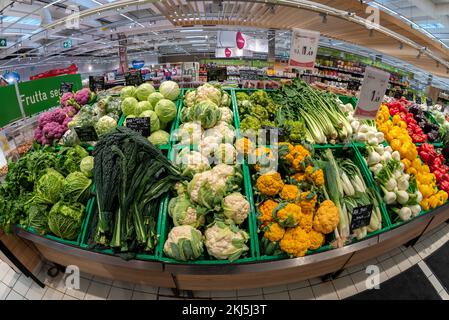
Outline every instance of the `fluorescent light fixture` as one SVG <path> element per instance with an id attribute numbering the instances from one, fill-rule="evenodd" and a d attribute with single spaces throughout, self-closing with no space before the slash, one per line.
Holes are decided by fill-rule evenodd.
<path id="1" fill-rule="evenodd" d="M 181 30 L 179 31 L 183 33 L 194 32 L 203 32 L 203 29 L 188 29 L 186 30 Z"/>
<path id="2" fill-rule="evenodd" d="M 144 25 L 136 21 L 130 17 L 124 14 L 120 14 L 121 16 L 133 22 L 142 27 L 144 27 Z"/>
<path id="3" fill-rule="evenodd" d="M 185 38 L 187 39 L 200 38 L 205 38 L 208 36 L 186 36 Z"/>
<path id="4" fill-rule="evenodd" d="M 205 43 L 208 41 L 204 40 L 190 40 L 187 42 L 194 43 Z"/>
<path id="5" fill-rule="evenodd" d="M 100 2 L 95 0 L 90 0 L 93 2 L 99 5 L 103 5 L 104 4 Z"/>
<path id="6" fill-rule="evenodd" d="M 53 5 L 62 1 L 63 0 L 57 0 L 44 6 L 43 8 L 47 8 Z"/>
<path id="7" fill-rule="evenodd" d="M 190 46 L 197 47 L 203 47 L 208 45 L 206 44 L 193 44 Z"/>

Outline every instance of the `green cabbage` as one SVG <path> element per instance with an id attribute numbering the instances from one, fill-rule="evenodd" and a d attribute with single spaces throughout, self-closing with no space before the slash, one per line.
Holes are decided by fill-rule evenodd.
<path id="1" fill-rule="evenodd" d="M 204 208 L 196 207 L 189 199 L 185 194 L 183 194 L 171 199 L 168 206 L 168 212 L 170 216 L 173 220 L 175 226 L 185 225 L 189 225 L 193 227 L 197 228 L 205 224 L 205 215 L 207 212 Z"/>
<path id="2" fill-rule="evenodd" d="M 123 88 L 120 93 L 121 98 L 124 99 L 128 97 L 135 97 L 136 92 L 136 88 L 133 86 L 127 86 Z"/>
<path id="3" fill-rule="evenodd" d="M 150 102 L 146 101 L 140 101 L 137 106 L 135 110 L 135 114 L 138 115 L 145 111 L 154 110 L 154 108 L 151 104 Z"/>
<path id="4" fill-rule="evenodd" d="M 159 92 L 165 97 L 163 98 L 171 100 L 173 101 L 177 99 L 180 94 L 180 90 L 179 86 L 176 82 L 172 81 L 165 81 L 160 85 Z"/>
<path id="5" fill-rule="evenodd" d="M 87 178 L 82 172 L 73 172 L 66 177 L 64 183 L 61 196 L 62 200 L 69 203 L 73 203 L 77 202 L 84 203 L 86 202 L 90 192 L 91 183 L 92 183 L 91 179 Z"/>
<path id="6" fill-rule="evenodd" d="M 162 99 L 157 103 L 155 107 L 155 111 L 161 122 L 168 123 L 174 120 L 175 119 L 177 110 L 174 102 L 167 99 Z"/>
<path id="7" fill-rule="evenodd" d="M 160 129 L 160 123 L 159 119 L 157 115 L 154 111 L 150 110 L 146 111 L 145 111 L 138 116 L 141 117 L 148 117 L 150 118 L 151 132 L 154 132 Z"/>
<path id="8" fill-rule="evenodd" d="M 154 108 L 158 102 L 162 99 L 164 99 L 164 96 L 162 94 L 158 92 L 155 92 L 149 95 L 147 100 L 150 102 L 154 110 Z"/>
<path id="9" fill-rule="evenodd" d="M 84 158 L 90 154 L 82 147 L 76 144 L 76 146 L 63 148 L 59 151 L 58 156 L 59 159 L 56 166 L 57 171 L 58 171 L 65 176 L 72 172 L 79 171 L 80 162 Z"/>
<path id="10" fill-rule="evenodd" d="M 159 130 L 152 132 L 148 139 L 152 144 L 157 146 L 161 145 L 165 145 L 169 143 L 170 138 L 170 134 L 167 132 L 162 130 Z"/>
<path id="11" fill-rule="evenodd" d="M 193 227 L 188 225 L 182 226 L 176 226 L 172 228 L 168 235 L 166 242 L 164 244 L 164 253 L 168 256 L 174 259 L 181 261 L 194 260 L 201 256 L 203 252 L 203 238 L 201 232 Z"/>
<path id="12" fill-rule="evenodd" d="M 123 99 L 121 107 L 122 111 L 126 116 L 131 115 L 135 115 L 135 112 L 138 105 L 138 100 L 133 97 L 128 97 L 124 99 Z"/>
<path id="13" fill-rule="evenodd" d="M 217 105 L 210 100 L 205 100 L 198 103 L 193 107 L 189 111 L 189 117 L 190 121 L 197 121 L 201 122 L 202 127 L 206 129 L 214 127 L 221 118 L 221 112 Z"/>
<path id="14" fill-rule="evenodd" d="M 41 235 L 45 235 L 48 231 L 48 220 L 47 215 L 48 209 L 47 205 L 42 205 L 31 203 L 28 207 L 26 211 L 26 216 L 27 214 L 26 220 L 22 223 L 25 227 L 29 227 L 37 231 Z"/>
<path id="15" fill-rule="evenodd" d="M 144 83 L 137 87 L 137 88 L 135 92 L 135 97 L 140 101 L 147 101 L 148 98 L 150 94 L 154 93 L 155 91 L 154 87 L 150 84 L 148 83 Z"/>
<path id="16" fill-rule="evenodd" d="M 94 161 L 94 157 L 90 156 L 87 156 L 81 160 L 80 166 L 80 170 L 86 177 L 91 178 L 93 175 Z"/>
<path id="17" fill-rule="evenodd" d="M 37 182 L 35 186 L 35 197 L 36 203 L 50 205 L 54 204 L 59 201 L 61 192 L 63 188 L 64 184 L 64 176 L 57 171 L 51 168 L 50 168 L 45 171 L 45 173 Z"/>
<path id="18" fill-rule="evenodd" d="M 85 206 L 79 203 L 70 204 L 60 201 L 53 206 L 50 211 L 48 215 L 48 225 L 51 232 L 57 236 L 64 239 L 71 240 L 75 239 L 78 235 L 80 233 L 82 221 L 84 214 Z"/>
<path id="19" fill-rule="evenodd" d="M 117 121 L 113 118 L 109 116 L 105 116 L 101 117 L 95 126 L 95 129 L 99 137 L 100 136 L 101 136 L 111 132 L 112 131 L 117 127 Z"/>

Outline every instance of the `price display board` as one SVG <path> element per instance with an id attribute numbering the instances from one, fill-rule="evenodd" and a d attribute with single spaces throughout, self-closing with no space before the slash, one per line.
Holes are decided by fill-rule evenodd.
<path id="1" fill-rule="evenodd" d="M 143 83 L 143 80 L 142 75 L 140 70 L 135 70 L 137 71 L 132 71 L 125 73 L 125 82 L 127 86 L 138 86 Z"/>
<path id="2" fill-rule="evenodd" d="M 361 89 L 360 96 L 355 112 L 354 116 L 355 116 L 361 119 L 375 119 L 379 108 L 382 102 L 387 89 L 390 74 L 381 70 L 370 67 L 366 67 L 365 74 Z"/>
<path id="3" fill-rule="evenodd" d="M 142 134 L 142 136 L 147 137 L 151 134 L 151 126 L 150 117 L 138 117 L 134 118 L 128 118 L 126 121 L 126 127 Z"/>
<path id="4" fill-rule="evenodd" d="M 369 205 L 354 208 L 352 213 L 351 226 L 350 225 L 351 230 L 356 230 L 356 229 L 368 226 L 370 224 L 373 207 L 372 203 Z"/>
<path id="5" fill-rule="evenodd" d="M 96 131 L 94 127 L 92 126 L 85 126 L 81 127 L 76 127 L 74 128 L 76 133 L 77 133 L 78 139 L 82 142 L 87 142 L 96 141 L 98 140 L 98 136 Z"/>
<path id="6" fill-rule="evenodd" d="M 89 76 L 89 86 L 90 90 L 94 92 L 101 91 L 105 89 L 105 80 L 103 76 Z"/>
<path id="7" fill-rule="evenodd" d="M 308 69 L 312 70 L 314 68 L 318 47 L 320 37 L 320 33 L 315 31 L 306 30 L 300 29 L 293 29 L 292 36 L 290 54 L 289 66 L 295 68 L 304 69 Z"/>

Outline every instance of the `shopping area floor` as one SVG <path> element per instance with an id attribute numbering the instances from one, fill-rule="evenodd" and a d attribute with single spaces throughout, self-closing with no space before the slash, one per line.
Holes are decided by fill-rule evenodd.
<path id="1" fill-rule="evenodd" d="M 339 299 L 345 299 L 361 293 L 366 294 L 366 281 L 367 277 L 366 270 L 367 265 L 377 265 L 381 271 L 380 277 L 382 290 L 382 283 L 391 279 L 396 279 L 402 273 L 415 266 L 414 270 L 425 275 L 422 281 L 429 281 L 428 287 L 434 292 L 434 296 L 438 299 L 449 300 L 449 295 L 442 284 L 433 273 L 424 260 L 434 252 L 449 241 L 449 225 L 445 224 L 423 237 L 416 245 L 407 248 L 403 246 L 360 265 L 345 269 L 336 279 L 323 282 L 321 278 L 317 278 L 281 286 L 253 289 L 225 291 L 193 291 L 193 299 L 259 300 Z M 175 297 L 171 289 L 146 286 L 102 278 L 86 274 L 81 274 L 80 290 L 66 289 L 62 273 L 53 279 L 47 275 L 48 265 L 42 265 L 38 277 L 46 284 L 46 288 L 41 288 L 24 275 L 17 273 L 5 263 L 0 260 L 0 300 L 91 300 L 98 299 L 121 300 L 157 300 L 192 299 L 188 292 L 181 292 L 181 296 Z"/>

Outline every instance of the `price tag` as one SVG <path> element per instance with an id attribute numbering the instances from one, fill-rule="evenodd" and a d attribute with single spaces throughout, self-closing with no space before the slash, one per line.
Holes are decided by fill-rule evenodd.
<path id="1" fill-rule="evenodd" d="M 125 73 L 125 81 L 127 86 L 138 86 L 143 83 L 143 79 L 140 70 L 136 70 L 138 71 L 134 71 Z"/>
<path id="2" fill-rule="evenodd" d="M 89 86 L 90 90 L 94 92 L 101 91 L 105 89 L 105 80 L 103 76 L 89 76 Z"/>
<path id="3" fill-rule="evenodd" d="M 85 126 L 83 127 L 76 127 L 74 128 L 80 141 L 83 142 L 87 142 L 96 141 L 98 140 L 98 136 L 94 127 L 92 126 Z"/>
<path id="4" fill-rule="evenodd" d="M 366 67 L 365 74 L 361 89 L 360 96 L 354 116 L 363 119 L 375 119 L 379 108 L 382 102 L 387 89 L 390 74 L 386 72 L 370 67 Z"/>
<path id="5" fill-rule="evenodd" d="M 412 93 L 407 93 L 406 99 L 409 101 L 414 101 L 414 94 Z"/>
<path id="6" fill-rule="evenodd" d="M 401 99 L 402 95 L 402 92 L 398 91 L 396 91 L 394 95 L 394 98 L 397 99 Z"/>
<path id="7" fill-rule="evenodd" d="M 314 68 L 318 47 L 320 37 L 320 33 L 315 31 L 306 30 L 300 29 L 293 29 L 292 36 L 290 55 L 289 66 L 301 69 L 308 69 L 312 70 Z"/>
<path id="8" fill-rule="evenodd" d="M 60 91 L 61 95 L 68 92 L 72 92 L 74 83 L 72 82 L 62 82 L 60 85 Z"/>
<path id="9" fill-rule="evenodd" d="M 353 209 L 351 223 L 351 231 L 360 228 L 367 226 L 370 224 L 373 207 L 372 203 L 370 205 L 358 207 Z"/>
<path id="10" fill-rule="evenodd" d="M 139 117 L 135 118 L 128 118 L 126 121 L 126 127 L 127 127 L 133 130 L 143 135 L 141 136 L 148 137 L 151 133 L 151 126 L 150 117 Z"/>

